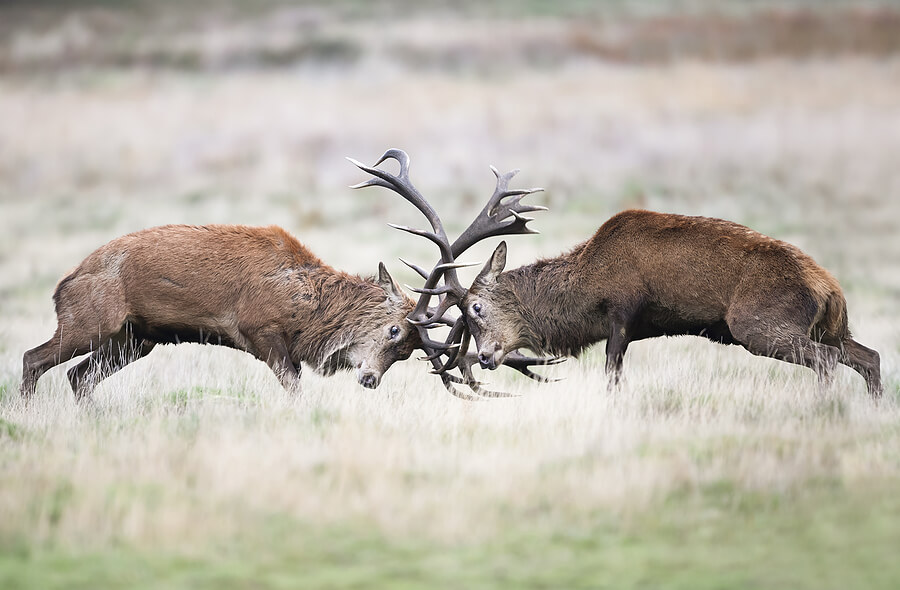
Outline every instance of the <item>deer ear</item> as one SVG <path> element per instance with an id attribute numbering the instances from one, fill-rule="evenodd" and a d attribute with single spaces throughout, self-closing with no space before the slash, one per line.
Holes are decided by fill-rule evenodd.
<path id="1" fill-rule="evenodd" d="M 378 276 L 377 283 L 383 289 L 387 295 L 389 300 L 396 301 L 401 301 L 404 299 L 404 295 L 400 288 L 392 278 L 383 263 L 379 262 Z"/>
<path id="2" fill-rule="evenodd" d="M 490 258 L 485 265 L 475 280 L 482 283 L 488 283 L 496 281 L 497 277 L 503 272 L 506 262 L 507 246 L 505 241 L 502 241 L 497 247 Z"/>

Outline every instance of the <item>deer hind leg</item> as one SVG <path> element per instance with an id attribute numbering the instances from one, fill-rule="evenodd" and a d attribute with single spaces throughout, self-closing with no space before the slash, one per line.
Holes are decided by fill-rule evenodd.
<path id="1" fill-rule="evenodd" d="M 797 327 L 787 327 L 782 325 L 777 328 L 768 329 L 758 324 L 738 321 L 730 323 L 729 327 L 735 339 L 749 351 L 754 354 L 808 367 L 816 373 L 821 387 L 828 384 L 841 353 L 836 347 L 813 341 Z"/>
<path id="2" fill-rule="evenodd" d="M 58 328 L 56 334 L 48 341 L 36 347 L 25 352 L 23 356 L 23 375 L 19 393 L 24 397 L 29 398 L 34 394 L 38 379 L 48 370 L 59 363 L 61 358 L 65 358 L 57 351 L 62 351 L 62 338 Z M 75 355 L 77 349 L 73 349 L 69 353 Z"/>
<path id="3" fill-rule="evenodd" d="M 53 367 L 68 360 L 96 350 L 102 341 L 109 336 L 102 333 L 96 334 L 81 334 L 65 330 L 64 326 L 60 326 L 52 338 L 43 344 L 28 351 L 23 356 L 23 378 L 20 393 L 25 397 L 30 397 L 35 391 L 38 379 L 46 372 Z"/>
<path id="4" fill-rule="evenodd" d="M 75 395 L 76 400 L 80 401 L 90 396 L 97 384 L 134 361 L 146 356 L 155 347 L 154 343 L 134 335 L 129 326 L 127 326 L 111 337 L 87 358 L 68 370 L 67 375 Z"/>
<path id="5" fill-rule="evenodd" d="M 847 337 L 842 343 L 842 351 L 839 362 L 855 370 L 865 378 L 869 394 L 876 398 L 881 396 L 883 390 L 880 367 L 880 357 L 878 353 Z"/>
<path id="6" fill-rule="evenodd" d="M 19 392 L 26 398 L 33 395 L 38 379 L 51 368 L 76 357 L 98 350 L 105 341 L 122 329 L 124 318 L 118 319 L 113 313 L 100 316 L 93 315 L 69 321 L 60 321 L 53 337 L 46 342 L 24 353 L 23 358 L 23 379 Z"/>

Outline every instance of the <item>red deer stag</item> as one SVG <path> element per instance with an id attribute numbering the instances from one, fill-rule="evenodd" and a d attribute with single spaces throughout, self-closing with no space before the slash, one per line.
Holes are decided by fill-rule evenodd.
<path id="1" fill-rule="evenodd" d="M 798 248 L 734 223 L 717 219 L 631 210 L 614 215 L 587 241 L 565 254 L 505 272 L 506 244 L 501 242 L 460 303 L 476 345 L 481 366 L 492 370 L 501 364 L 511 350 L 522 348 L 559 355 L 577 355 L 586 347 L 606 338 L 606 369 L 612 386 L 618 382 L 628 343 L 642 339 L 670 335 L 698 335 L 723 344 L 740 344 L 752 353 L 810 367 L 825 382 L 838 362 L 851 367 L 865 378 L 870 395 L 878 397 L 882 392 L 878 353 L 851 339 L 845 298 L 836 279 Z"/>
<path id="2" fill-rule="evenodd" d="M 117 238 L 96 250 L 58 284 L 53 297 L 59 324 L 52 339 L 24 354 L 21 393 L 30 397 L 40 376 L 54 366 L 85 353 L 90 355 L 68 371 L 68 377 L 78 400 L 90 394 L 96 383 L 150 352 L 157 343 L 200 342 L 218 344 L 246 351 L 268 364 L 288 390 L 299 390 L 300 363 L 304 361 L 326 376 L 340 369 L 355 369 L 358 382 L 366 388 L 377 387 L 385 371 L 397 360 L 406 359 L 420 344 L 419 333 L 406 324 L 415 303 L 400 290 L 381 263 L 377 279 L 365 279 L 332 269 L 283 229 L 276 226 L 256 227 L 222 225 L 198 226 L 172 225 L 143 230 Z"/>
<path id="3" fill-rule="evenodd" d="M 532 219 L 521 215 L 528 212 L 546 210 L 546 207 L 522 204 L 521 200 L 527 195 L 543 190 L 538 188 L 513 190 L 508 189 L 509 182 L 518 170 L 500 175 L 494 167 L 490 167 L 497 179 L 495 191 L 485 206 L 468 228 L 451 244 L 437 213 L 412 184 L 409 178 L 409 156 L 401 150 L 389 149 L 372 168 L 350 158 L 347 160 L 375 177 L 350 188 L 378 186 L 392 190 L 414 205 L 425 216 L 433 230 L 429 231 L 394 225 L 392 227 L 427 238 L 439 247 L 441 258 L 430 272 L 401 259 L 425 280 L 423 288 L 409 288 L 421 295 L 408 320 L 418 330 L 426 356 L 450 393 L 465 399 L 477 399 L 455 389 L 453 384 L 463 384 L 482 397 L 507 397 L 505 393 L 488 391 L 474 378 L 471 367 L 478 362 L 476 355 L 465 353 L 469 338 L 468 327 L 464 317 L 451 318 L 447 313 L 460 302 L 466 291 L 460 284 L 455 269 L 471 265 L 455 263 L 456 258 L 477 242 L 493 236 L 538 233 L 526 225 Z M 498 363 L 511 367 L 535 380 L 546 381 L 544 377 L 532 372 L 529 366 L 560 363 L 560 358 L 535 358 L 522 355 L 511 348 Z M 450 325 L 450 331 L 443 342 L 429 338 L 428 329 Z M 400 163 L 400 172 L 397 176 L 376 167 L 389 158 Z M 428 307 L 433 296 L 439 296 L 439 304 L 435 307 Z M 454 369 L 460 370 L 460 377 L 449 372 Z"/>

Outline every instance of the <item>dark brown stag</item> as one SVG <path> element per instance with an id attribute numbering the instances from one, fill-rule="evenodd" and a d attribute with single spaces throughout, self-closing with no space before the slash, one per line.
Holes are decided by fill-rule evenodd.
<path id="1" fill-rule="evenodd" d="M 393 281 L 382 263 L 377 279 L 365 279 L 330 268 L 282 228 L 220 225 L 200 226 L 173 225 L 148 229 L 117 238 L 96 250 L 58 284 L 54 296 L 59 325 L 52 339 L 24 354 L 21 393 L 30 397 L 40 376 L 54 366 L 86 353 L 90 355 L 67 372 L 77 398 L 88 396 L 96 383 L 150 352 L 157 343 L 197 342 L 218 344 L 246 351 L 268 364 L 288 390 L 298 390 L 301 361 L 310 364 L 320 373 L 331 374 L 340 369 L 355 369 L 359 384 L 369 388 L 377 387 L 385 371 L 395 362 L 407 358 L 420 345 L 419 334 L 404 321 L 415 305 Z"/>
<path id="2" fill-rule="evenodd" d="M 414 205 L 427 218 L 432 230 L 422 230 L 396 225 L 390 226 L 428 239 L 438 246 L 441 258 L 430 272 L 403 260 L 426 281 L 422 288 L 410 288 L 421 295 L 408 319 L 418 330 L 426 356 L 450 393 L 465 399 L 478 399 L 457 390 L 453 384 L 464 384 L 482 397 L 506 397 L 504 393 L 488 391 L 473 377 L 472 366 L 478 363 L 476 355 L 467 353 L 469 338 L 468 326 L 463 316 L 451 317 L 447 314 L 462 301 L 467 291 L 460 283 L 456 272 L 457 268 L 471 265 L 457 263 L 455 259 L 477 242 L 494 236 L 538 233 L 526 226 L 532 218 L 524 217 L 524 213 L 547 209 L 541 206 L 521 204 L 523 197 L 543 189 L 509 189 L 508 185 L 517 170 L 501 175 L 491 166 L 497 181 L 496 188 L 485 206 L 468 228 L 451 244 L 437 213 L 412 184 L 409 178 L 409 156 L 401 150 L 389 149 L 371 168 L 349 157 L 351 162 L 375 177 L 350 188 L 378 186 L 392 190 Z M 535 380 L 546 381 L 544 377 L 532 372 L 529 367 L 536 365 L 554 364 L 563 360 L 556 358 L 531 358 L 511 349 L 498 363 L 515 369 Z M 389 158 L 396 160 L 401 167 L 397 176 L 376 167 Z M 429 329 L 450 325 L 450 331 L 443 341 L 431 339 Z M 437 306 L 430 307 L 431 298 L 436 296 L 440 299 Z M 459 377 L 450 372 L 459 369 Z"/>
<path id="3" fill-rule="evenodd" d="M 631 210 L 613 216 L 587 241 L 565 254 L 505 272 L 506 244 L 501 243 L 460 302 L 484 368 L 494 369 L 516 348 L 559 355 L 577 355 L 586 347 L 606 338 L 607 366 L 611 384 L 617 384 L 628 343 L 642 339 L 670 335 L 698 335 L 723 344 L 740 344 L 752 353 L 810 367 L 825 381 L 838 362 L 851 367 L 865 378 L 870 395 L 879 396 L 882 391 L 878 353 L 851 339 L 845 298 L 836 279 L 798 248 L 734 223 L 717 219 Z"/>

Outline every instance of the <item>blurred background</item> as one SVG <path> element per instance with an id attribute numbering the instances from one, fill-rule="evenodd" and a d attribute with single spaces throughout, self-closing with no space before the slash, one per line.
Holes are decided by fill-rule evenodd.
<path id="1" fill-rule="evenodd" d="M 616 0 L 598 1 L 276 0 L 0 0 L 0 587 L 75 587 L 73 579 L 124 587 L 165 574 L 189 587 L 296 587 L 298 570 L 322 587 L 396 587 L 397 579 L 424 582 L 421 587 L 897 587 L 900 470 L 900 4 L 886 0 Z M 286 400 L 266 366 L 241 353 L 197 346 L 165 347 L 101 385 L 90 408 L 75 408 L 61 370 L 42 380 L 34 406 L 23 406 L 18 396 L 22 352 L 48 339 L 56 325 L 51 298 L 55 283 L 96 247 L 126 232 L 166 223 L 281 224 L 335 268 L 371 276 L 382 259 L 402 284 L 419 280 L 397 258 L 427 265 L 438 257 L 430 242 L 387 228 L 387 222 L 424 226 L 417 210 L 388 190 L 347 188 L 367 178 L 345 156 L 372 164 L 390 146 L 411 154 L 411 179 L 439 211 L 451 235 L 464 229 L 494 189 L 490 168 L 522 169 L 513 186 L 546 188 L 528 199 L 551 208 L 532 223 L 542 234 L 510 238 L 509 267 L 559 253 L 586 239 L 613 213 L 632 207 L 727 218 L 800 246 L 840 279 L 856 339 L 881 353 L 886 400 L 871 404 L 857 375 L 843 368 L 831 392 L 819 396 L 809 371 L 694 339 L 655 339 L 629 347 L 626 394 L 606 395 L 602 346 L 549 371 L 568 380 L 544 387 L 497 372 L 489 377 L 526 396 L 507 402 L 463 404 L 413 361 L 393 367 L 377 392 L 363 392 L 348 374 L 325 379 L 304 372 L 304 397 Z M 475 247 L 466 260 L 485 260 L 495 241 Z M 203 578 L 190 569 L 205 559 L 214 565 Z"/>

